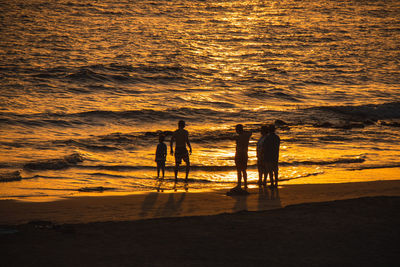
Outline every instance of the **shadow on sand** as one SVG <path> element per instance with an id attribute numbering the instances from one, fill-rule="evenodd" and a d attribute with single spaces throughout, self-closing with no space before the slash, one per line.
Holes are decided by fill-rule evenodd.
<path id="1" fill-rule="evenodd" d="M 252 210 L 263 211 L 261 210 L 276 209 L 282 207 L 279 194 L 279 188 L 269 188 L 264 186 L 260 186 L 257 197 L 257 206 L 255 207 L 252 206 L 248 207 L 248 199 L 256 196 L 249 194 L 240 193 L 236 194 L 226 194 L 231 197 L 235 200 L 232 210 L 234 212 Z"/>

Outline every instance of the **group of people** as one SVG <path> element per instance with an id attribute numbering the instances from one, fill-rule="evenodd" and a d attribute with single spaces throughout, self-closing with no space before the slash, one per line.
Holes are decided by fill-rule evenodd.
<path id="1" fill-rule="evenodd" d="M 275 126 L 272 124 L 268 126 L 265 125 L 261 127 L 261 136 L 257 143 L 257 164 L 259 176 L 258 185 L 267 185 L 267 177 L 269 176 L 271 187 L 278 187 L 278 164 L 279 156 L 280 138 L 275 132 Z M 237 169 L 237 178 L 238 176 L 237 188 L 241 188 L 241 182 L 243 177 L 244 189 L 247 190 L 247 173 L 248 151 L 248 146 L 250 138 L 252 134 L 250 131 L 244 131 L 243 125 L 239 124 L 236 127 L 237 136 L 235 136 L 236 142 L 235 164 Z"/>
<path id="2" fill-rule="evenodd" d="M 189 139 L 189 135 L 188 131 L 184 129 L 186 124 L 182 119 L 178 123 L 178 128 L 172 135 L 170 143 L 170 149 L 171 155 L 175 155 L 175 166 L 174 170 L 175 174 L 175 180 L 177 180 L 178 173 L 179 167 L 183 160 L 186 164 L 186 174 L 185 181 L 187 182 L 189 174 L 190 168 L 190 164 L 189 153 L 192 154 L 192 148 Z M 159 144 L 157 145 L 156 154 L 155 160 L 157 164 L 157 178 L 161 177 L 160 176 L 160 169 L 162 172 L 162 178 L 164 178 L 165 172 L 165 165 L 167 153 L 167 147 L 165 143 L 164 144 L 165 137 L 162 133 L 159 137 Z M 173 145 L 175 141 L 175 154 Z M 188 152 L 187 147 L 190 147 Z"/>
<path id="3" fill-rule="evenodd" d="M 280 140 L 279 136 L 275 132 L 275 126 L 272 124 L 268 126 L 265 125 L 261 127 L 261 136 L 257 143 L 257 164 L 259 176 L 258 185 L 267 185 L 267 177 L 269 177 L 272 189 L 278 186 L 278 167 Z M 170 143 L 170 154 L 175 156 L 175 166 L 174 170 L 175 176 L 175 181 L 177 181 L 178 173 L 179 168 L 183 160 L 186 164 L 186 173 L 185 180 L 187 183 L 190 169 L 190 163 L 189 156 L 192 152 L 192 148 L 189 139 L 189 134 L 185 127 L 185 121 L 181 120 L 178 123 L 178 129 L 173 132 Z M 235 164 L 237 171 L 237 186 L 233 189 L 241 191 L 242 180 L 243 178 L 244 190 L 247 190 L 247 176 L 248 148 L 250 139 L 252 135 L 252 131 L 245 131 L 242 124 L 237 124 L 236 129 L 237 135 L 233 138 L 236 142 Z M 162 178 L 164 178 L 165 172 L 165 165 L 167 153 L 167 146 L 164 142 L 166 137 L 161 134 L 159 137 L 159 143 L 157 146 L 155 160 L 157 164 L 157 179 L 162 171 Z M 174 150 L 174 142 L 175 144 L 175 153 Z"/>

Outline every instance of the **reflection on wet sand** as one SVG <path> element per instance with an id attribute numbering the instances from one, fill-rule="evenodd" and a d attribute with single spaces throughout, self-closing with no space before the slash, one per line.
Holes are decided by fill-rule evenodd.
<path id="1" fill-rule="evenodd" d="M 176 180 L 173 187 L 173 192 L 168 193 L 168 198 L 165 202 L 165 197 L 164 190 L 172 191 L 164 186 L 164 179 L 156 179 L 155 186 L 156 192 L 151 192 L 147 194 L 143 201 L 141 206 L 141 210 L 139 214 L 142 217 L 152 216 L 159 217 L 177 216 L 181 214 L 182 210 L 182 204 L 188 191 L 188 183 L 184 183 L 183 188 L 186 191 L 182 193 L 177 193 L 178 189 L 178 184 Z"/>
<path id="2" fill-rule="evenodd" d="M 157 192 L 164 192 L 164 188 L 162 188 L 162 187 L 164 180 L 165 179 L 158 179 L 156 182 L 156 187 L 155 185 Z"/>
<path id="3" fill-rule="evenodd" d="M 260 211 L 263 210 L 280 208 L 282 207 L 280 199 L 279 192 L 278 188 L 274 188 L 268 189 L 270 188 L 263 186 L 259 186 L 258 194 L 240 195 L 229 195 L 235 201 L 231 211 L 234 212 L 252 210 Z M 256 202 L 252 201 L 248 201 L 254 199 L 257 198 Z M 256 206 L 248 203 L 255 203 L 258 205 Z"/>
<path id="4" fill-rule="evenodd" d="M 150 192 L 144 199 L 141 208 L 140 216 L 145 217 L 149 211 L 149 210 L 153 209 L 153 208 L 155 205 L 159 194 L 156 192 Z"/>
<path id="5" fill-rule="evenodd" d="M 232 197 L 235 201 L 234 205 L 232 209 L 233 212 L 243 211 L 247 211 L 248 209 L 247 205 L 247 201 L 248 195 L 238 195 L 236 196 L 232 196 Z"/>
<path id="6" fill-rule="evenodd" d="M 185 199 L 186 195 L 186 193 L 169 193 L 168 198 L 168 199 L 164 205 L 160 205 L 158 209 L 155 213 L 157 217 L 164 217 L 177 216 L 181 214 L 183 210 L 182 205 Z"/>
<path id="7" fill-rule="evenodd" d="M 185 182 L 181 183 L 180 180 L 174 182 L 172 186 L 169 182 L 163 179 L 157 179 L 154 186 L 155 192 L 151 192 L 145 195 L 138 214 L 141 218 L 158 217 L 166 217 L 181 216 L 186 213 L 192 213 L 202 207 L 206 210 L 219 210 L 222 212 L 257 211 L 281 208 L 282 206 L 278 188 L 271 188 L 264 186 L 259 186 L 258 191 L 254 190 L 249 194 L 227 194 L 215 194 L 218 198 L 208 201 L 198 199 L 200 192 L 193 192 L 189 193 L 189 183 Z M 203 192 L 207 194 L 213 194 L 209 193 Z"/>
<path id="8" fill-rule="evenodd" d="M 257 210 L 261 211 L 262 210 L 278 208 L 282 207 L 279 194 L 279 189 L 277 188 L 269 188 L 265 186 L 260 186 L 259 189 Z"/>

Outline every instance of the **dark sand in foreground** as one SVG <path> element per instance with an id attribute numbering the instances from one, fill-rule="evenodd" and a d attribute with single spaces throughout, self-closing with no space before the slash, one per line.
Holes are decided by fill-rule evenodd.
<path id="1" fill-rule="evenodd" d="M 4 225 L 0 227 L 0 240 L 1 266 L 399 266 L 400 212 L 399 181 L 336 185 L 336 189 L 344 189 L 336 194 L 340 200 L 347 195 L 345 188 L 352 187 L 355 192 L 370 190 L 369 195 L 377 195 L 380 187 L 382 196 L 359 196 L 359 198 L 303 204 L 290 205 L 290 198 L 284 188 L 280 189 L 279 203 L 285 207 L 264 211 L 244 211 L 208 216 L 198 216 L 121 221 L 120 218 L 106 222 L 97 222 L 70 224 L 54 223 L 58 220 L 36 221 L 19 225 Z M 328 190 L 323 186 L 303 185 L 292 188 L 290 192 L 309 201 L 307 197 L 330 194 L 316 189 Z M 0 210 L 3 216 L 9 207 L 17 207 L 0 201 Z M 34 207 L 33 203 L 12 202 Z M 308 195 L 308 187 L 313 188 L 313 194 Z M 102 220 L 101 211 L 93 209 L 93 213 L 97 212 Z M 256 198 L 260 195 L 256 192 L 252 193 Z M 52 202 L 54 206 L 64 202 Z M 313 199 L 323 201 L 320 196 Z M 120 198 L 110 197 L 114 201 Z M 204 198 L 200 193 L 197 198 Z M 52 218 L 52 214 L 48 214 L 48 218 Z M 81 199 L 81 206 L 85 206 Z"/>

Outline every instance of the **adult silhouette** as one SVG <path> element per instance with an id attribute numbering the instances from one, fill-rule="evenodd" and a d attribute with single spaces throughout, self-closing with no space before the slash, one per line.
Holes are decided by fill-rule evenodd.
<path id="1" fill-rule="evenodd" d="M 174 168 L 175 174 L 175 184 L 177 181 L 179 167 L 182 161 L 183 160 L 186 164 L 186 171 L 185 182 L 187 182 L 190 168 L 190 163 L 189 156 L 192 152 L 192 148 L 189 139 L 189 135 L 188 131 L 184 129 L 185 127 L 185 121 L 181 120 L 178 123 L 178 128 L 172 135 L 172 137 L 170 143 L 171 155 L 175 155 L 175 170 Z M 175 154 L 174 153 L 173 145 L 175 141 Z M 190 150 L 188 151 L 186 146 L 188 146 Z"/>
<path id="2" fill-rule="evenodd" d="M 279 170 L 278 166 L 279 156 L 280 140 L 279 136 L 275 132 L 275 125 L 269 125 L 269 133 L 266 137 L 263 144 L 262 156 L 264 160 L 266 171 L 270 178 L 271 187 L 278 187 L 278 170 Z M 264 180 L 264 184 L 266 184 L 266 180 Z"/>
<path id="3" fill-rule="evenodd" d="M 261 136 L 258 141 L 257 144 L 257 151 L 256 149 L 257 155 L 257 164 L 259 177 L 258 184 L 261 185 L 262 183 L 263 175 L 264 177 L 265 182 L 267 178 L 267 174 L 265 168 L 265 164 L 262 156 L 263 144 L 268 134 L 268 127 L 265 125 L 264 124 L 261 128 Z"/>
<path id="4" fill-rule="evenodd" d="M 243 126 L 244 125 L 239 124 L 237 125 L 236 126 L 236 131 L 237 135 L 235 136 L 236 144 L 235 163 L 237 171 L 237 188 L 241 188 L 241 181 L 243 176 L 244 188 L 245 189 L 247 189 L 247 173 L 248 151 L 248 147 L 250 138 L 252 134 L 252 133 L 248 131 L 244 131 Z"/>

